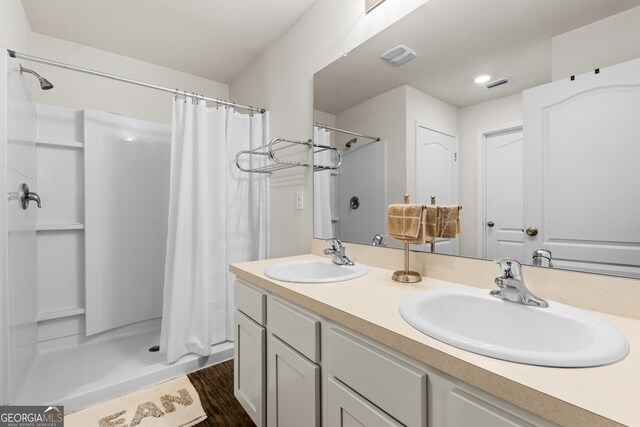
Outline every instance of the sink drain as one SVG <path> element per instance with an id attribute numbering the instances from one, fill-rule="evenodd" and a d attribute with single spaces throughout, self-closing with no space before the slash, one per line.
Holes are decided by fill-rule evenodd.
<path id="1" fill-rule="evenodd" d="M 150 352 L 158 352 L 160 348 L 159 349 L 159 345 L 156 345 L 151 347 L 147 350 Z"/>

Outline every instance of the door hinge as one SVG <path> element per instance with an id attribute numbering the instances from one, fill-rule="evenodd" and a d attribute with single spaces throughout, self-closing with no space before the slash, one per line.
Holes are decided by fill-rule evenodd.
<path id="1" fill-rule="evenodd" d="M 454 153 L 454 161 L 457 161 L 457 153 L 458 152 Z"/>

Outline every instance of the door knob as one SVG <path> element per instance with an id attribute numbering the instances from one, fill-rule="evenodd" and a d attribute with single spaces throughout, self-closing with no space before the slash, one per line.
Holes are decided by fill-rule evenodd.
<path id="1" fill-rule="evenodd" d="M 487 224 L 488 227 L 492 227 L 496 224 L 492 221 L 488 221 Z"/>
<path id="2" fill-rule="evenodd" d="M 536 236 L 538 233 L 538 229 L 535 227 L 530 227 L 526 229 L 526 234 L 529 236 Z"/>

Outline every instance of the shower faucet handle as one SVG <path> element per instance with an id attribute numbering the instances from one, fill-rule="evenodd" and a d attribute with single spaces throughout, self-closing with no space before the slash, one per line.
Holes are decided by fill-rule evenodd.
<path id="1" fill-rule="evenodd" d="M 17 197 L 15 199 L 19 200 L 20 205 L 23 210 L 27 209 L 30 201 L 35 201 L 39 209 L 41 206 L 41 200 L 40 196 L 36 193 L 30 191 L 28 186 L 26 183 L 22 183 L 19 188 L 17 193 Z"/>

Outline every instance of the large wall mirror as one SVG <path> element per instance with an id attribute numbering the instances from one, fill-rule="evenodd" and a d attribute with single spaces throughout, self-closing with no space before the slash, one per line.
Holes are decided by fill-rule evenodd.
<path id="1" fill-rule="evenodd" d="M 640 0 L 432 0 L 314 75 L 314 137 L 317 144 L 337 148 L 316 154 L 314 162 L 336 164 L 338 152 L 341 158 L 340 168 L 314 172 L 314 235 L 318 238 L 337 237 L 347 242 L 399 247 L 399 243 L 386 234 L 386 205 L 401 202 L 406 192 L 414 203 L 448 205 L 460 205 L 461 232 L 454 238 L 438 238 L 434 245 L 414 245 L 411 249 L 489 259 L 508 256 L 530 264 L 533 251 L 541 247 L 552 252 L 552 267 L 640 278 L 640 35 Z"/>

